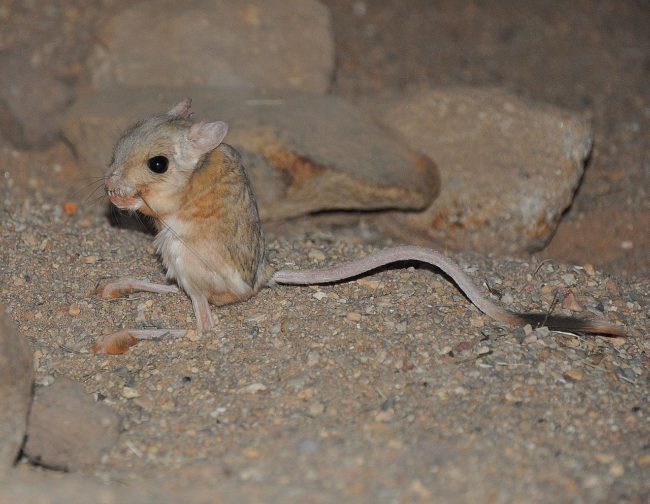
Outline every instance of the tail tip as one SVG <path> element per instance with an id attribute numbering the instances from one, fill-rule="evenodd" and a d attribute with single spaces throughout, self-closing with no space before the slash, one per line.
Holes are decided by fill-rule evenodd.
<path id="1" fill-rule="evenodd" d="M 569 316 L 555 315 L 549 315 L 541 313 L 523 313 L 521 314 L 514 314 L 519 324 L 524 325 L 529 324 L 534 327 L 545 326 L 552 330 L 567 331 L 619 337 L 624 337 L 628 336 L 625 326 L 614 325 L 608 321 L 591 318 L 582 318 Z"/>

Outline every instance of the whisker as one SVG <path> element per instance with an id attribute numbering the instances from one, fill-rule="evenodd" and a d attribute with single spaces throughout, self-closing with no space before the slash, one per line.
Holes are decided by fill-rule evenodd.
<path id="1" fill-rule="evenodd" d="M 100 187 L 103 185 L 103 181 L 99 180 L 97 180 L 82 185 L 77 188 L 76 190 L 71 193 L 71 195 L 75 195 L 87 188 L 95 186 Z"/>
<path id="2" fill-rule="evenodd" d="M 85 198 L 84 201 L 87 202 L 94 196 L 95 196 L 98 190 L 102 189 L 102 187 L 103 186 L 99 185 L 93 189 Z M 100 199 L 101 197 L 105 197 L 107 195 L 103 192 L 99 195 Z"/>
<path id="3" fill-rule="evenodd" d="M 88 176 L 84 177 L 77 177 L 75 183 L 88 183 L 88 185 L 102 181 L 100 182 L 102 182 L 106 180 L 106 176 Z"/>
<path id="4" fill-rule="evenodd" d="M 104 194 L 99 194 L 91 200 L 86 199 L 84 202 L 90 206 L 93 206 L 100 201 L 106 198 L 106 195 Z"/>
<path id="5" fill-rule="evenodd" d="M 71 192 L 68 197 L 72 198 L 76 196 L 83 191 L 95 185 L 97 185 L 96 186 L 91 193 L 91 194 L 95 192 L 95 191 L 103 186 L 104 181 L 103 177 L 102 179 L 94 180 L 88 183 L 83 185 L 77 189 Z"/>
<path id="6" fill-rule="evenodd" d="M 145 221 L 140 213 L 136 211 L 132 212 L 132 213 L 135 217 L 137 221 L 144 231 L 145 230 L 149 230 L 149 227 Z"/>
<path id="7" fill-rule="evenodd" d="M 108 207 L 110 207 L 110 212 L 112 220 L 114 223 L 118 222 L 119 218 L 119 216 L 117 208 L 112 204 Z"/>
<path id="8" fill-rule="evenodd" d="M 104 175 L 100 175 L 102 176 L 92 176 L 76 177 L 76 181 L 79 182 L 83 182 L 90 181 L 95 182 L 101 180 L 106 180 L 107 177 Z"/>

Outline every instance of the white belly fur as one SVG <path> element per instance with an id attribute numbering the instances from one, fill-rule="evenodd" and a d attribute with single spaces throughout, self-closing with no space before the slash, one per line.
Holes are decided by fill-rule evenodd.
<path id="1" fill-rule="evenodd" d="M 169 216 L 166 220 L 166 225 L 156 236 L 154 243 L 163 263 L 167 270 L 166 274 L 169 279 L 176 280 L 179 285 L 188 295 L 193 296 L 205 295 L 209 297 L 209 293 L 232 292 L 243 296 L 251 292 L 251 287 L 244 281 L 236 270 L 221 260 L 215 260 L 216 252 L 211 252 L 210 261 L 200 256 L 183 237 L 183 232 L 187 227 L 183 221 Z"/>

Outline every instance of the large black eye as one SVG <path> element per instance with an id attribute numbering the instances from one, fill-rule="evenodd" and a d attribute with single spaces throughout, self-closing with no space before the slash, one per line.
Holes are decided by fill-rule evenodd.
<path id="1" fill-rule="evenodd" d="M 153 157 L 149 159 L 147 163 L 150 170 L 156 173 L 163 173 L 167 171 L 169 162 L 167 157 L 160 155 Z"/>

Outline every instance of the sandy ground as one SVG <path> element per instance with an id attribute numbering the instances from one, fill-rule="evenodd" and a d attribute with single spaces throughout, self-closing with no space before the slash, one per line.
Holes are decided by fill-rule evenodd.
<path id="1" fill-rule="evenodd" d="M 205 337 L 142 343 L 120 357 L 93 356 L 89 351 L 95 337 L 121 327 L 193 327 L 190 303 L 181 296 L 135 295 L 128 299 L 106 302 L 91 295 L 99 279 L 127 274 L 162 281 L 162 272 L 147 233 L 112 227 L 100 211 L 65 216 L 42 199 L 22 199 L 15 191 L 8 199 L 10 216 L 2 236 L 2 300 L 36 351 L 37 384 L 46 384 L 62 374 L 84 383 L 86 390 L 121 414 L 123 431 L 116 446 L 89 475 L 114 483 L 138 486 L 152 478 L 173 486 L 196 485 L 227 485 L 236 496 L 318 496 L 317 500 L 439 498 L 445 500 L 550 501 L 639 499 L 647 491 L 648 449 L 647 407 L 648 351 L 644 313 L 648 285 L 634 280 L 616 281 L 587 268 L 518 260 L 491 260 L 474 255 L 455 256 L 478 282 L 486 281 L 512 309 L 546 309 L 571 291 L 582 307 L 630 327 L 631 337 L 610 339 L 498 327 L 479 313 L 443 278 L 426 269 L 391 269 L 358 281 L 333 286 L 268 288 L 251 301 L 217 310 L 217 329 Z M 280 267 L 311 266 L 367 253 L 370 248 L 340 241 L 336 235 L 324 232 L 299 239 L 271 239 L 271 257 Z"/>

